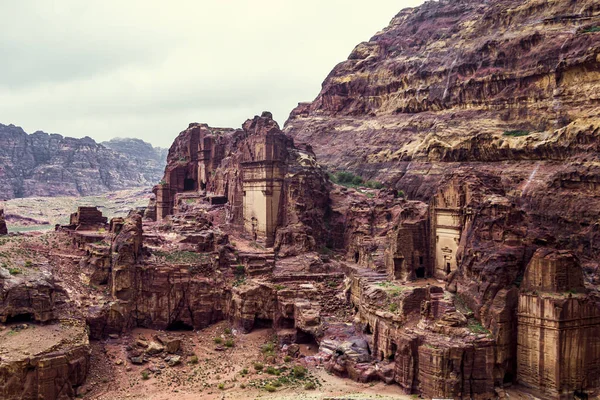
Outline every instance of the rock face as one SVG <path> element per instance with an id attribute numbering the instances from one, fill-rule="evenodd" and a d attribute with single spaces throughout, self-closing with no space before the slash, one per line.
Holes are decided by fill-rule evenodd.
<path id="1" fill-rule="evenodd" d="M 179 135 L 170 150 L 164 178 L 154 189 L 156 196 L 156 212 L 150 211 L 148 215 L 155 215 L 159 221 L 173 213 L 179 194 L 206 190 L 211 193 L 210 203 L 226 203 L 228 223 L 247 232 L 255 241 L 260 240 L 268 247 L 287 248 L 288 254 L 302 250 L 309 251 L 315 248 L 315 238 L 324 231 L 323 216 L 326 210 L 328 195 L 328 180 L 316 161 L 309 147 L 301 148 L 294 146 L 293 141 L 282 133 L 270 113 L 266 112 L 261 116 L 245 122 L 239 130 L 212 128 L 202 124 L 193 124 Z M 302 242 L 302 249 L 292 249 Z M 288 229 L 278 231 L 279 227 Z"/>
<path id="2" fill-rule="evenodd" d="M 438 397 L 479 397 L 509 382 L 525 385 L 541 396 L 563 398 L 598 388 L 597 366 L 586 358 L 595 356 L 598 303 L 597 217 L 600 207 L 596 181 L 600 125 L 597 94 L 600 88 L 600 10 L 595 1 L 491 1 L 485 3 L 472 1 L 440 1 L 401 11 L 382 32 L 356 47 L 350 56 L 329 74 L 316 101 L 299 105 L 292 113 L 283 130 L 298 142 L 307 142 L 330 171 L 350 171 L 366 179 L 382 181 L 387 188 L 404 191 L 412 205 L 400 202 L 383 205 L 379 199 L 358 203 L 332 192 L 333 231 L 345 233 L 334 241 L 346 254 L 345 260 L 387 275 L 387 279 L 401 281 L 432 277 L 442 281 L 458 312 L 466 317 L 472 333 L 481 332 L 494 341 L 474 348 L 491 348 L 490 353 L 469 353 L 470 340 L 457 339 L 461 333 L 443 328 L 444 335 L 455 339 L 446 345 L 438 345 L 427 329 L 417 334 L 406 320 L 384 331 L 380 307 L 385 308 L 384 297 L 373 291 L 379 307 L 361 308 L 362 304 L 376 301 L 354 296 L 364 290 L 354 285 L 351 292 L 361 318 L 369 320 L 368 330 L 402 348 L 402 362 L 395 358 L 397 381 L 407 390 Z M 455 358 L 475 360 L 474 376 L 466 370 L 446 371 L 443 362 Z M 365 366 L 351 372 L 339 366 L 332 369 L 365 379 L 378 375 Z M 463 319 L 451 312 L 433 325 L 435 331 L 443 324 Z M 423 308 L 443 304 L 424 297 L 419 300 Z M 404 311 L 404 302 L 390 307 Z M 573 367 L 560 360 L 573 359 Z M 437 356 L 442 364 L 430 363 Z"/>
<path id="3" fill-rule="evenodd" d="M 600 124 L 597 113 L 600 69 L 600 36 L 593 28 L 599 24 L 597 2 L 590 0 L 574 2 L 566 0 L 549 2 L 508 0 L 493 0 L 488 2 L 466 1 L 427 2 L 420 7 L 404 10 L 394 17 L 389 25 L 370 40 L 357 46 L 346 61 L 337 65 L 324 82 L 322 90 L 314 102 L 301 104 L 292 112 L 284 130 L 298 142 L 310 142 L 319 160 L 332 169 L 351 170 L 366 178 L 380 180 L 406 192 L 410 197 L 429 200 L 447 172 L 463 163 L 486 162 L 476 167 L 488 170 L 508 161 L 530 161 L 519 176 L 524 180 L 534 168 L 533 162 L 540 161 L 540 170 L 555 161 L 566 160 L 578 153 L 596 151 Z"/>
<path id="4" fill-rule="evenodd" d="M 596 387 L 600 385 L 600 381 L 598 361 L 600 357 L 600 310 L 596 299 L 586 294 L 582 271 L 577 258 L 569 252 L 540 249 L 535 253 L 528 266 L 520 289 L 518 309 L 518 378 L 521 383 L 528 386 L 541 389 L 557 398 L 570 398 L 572 393 L 586 387 Z"/>
<path id="5" fill-rule="evenodd" d="M 163 150 L 153 148 L 149 144 L 133 139 L 129 139 L 107 142 L 107 148 L 88 137 L 80 139 L 66 137 L 56 134 L 49 134 L 39 131 L 29 135 L 20 128 L 13 125 L 0 125 L 0 199 L 35 196 L 82 196 L 137 186 L 149 186 L 156 183 L 160 178 L 162 169 L 164 165 Z"/>

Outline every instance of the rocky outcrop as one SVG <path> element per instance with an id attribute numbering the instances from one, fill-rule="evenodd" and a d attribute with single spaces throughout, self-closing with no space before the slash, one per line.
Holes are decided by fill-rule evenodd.
<path id="1" fill-rule="evenodd" d="M 377 179 L 404 191 L 412 198 L 429 200 L 446 173 L 464 163 L 481 162 L 492 163 L 482 168 L 489 169 L 501 162 L 520 160 L 565 160 L 579 153 L 595 152 L 600 124 L 597 114 L 598 100 L 600 37 L 592 28 L 600 23 L 597 5 L 593 0 L 573 2 L 567 0 L 550 2 L 506 0 L 495 0 L 485 3 L 471 1 L 449 2 L 428 2 L 417 8 L 403 10 L 393 18 L 389 26 L 354 49 L 347 60 L 337 65 L 324 82 L 321 92 L 313 102 L 301 104 L 291 114 L 284 130 L 298 142 L 311 143 L 320 161 L 332 169 L 351 170 L 368 179 Z M 527 179 L 525 170 L 520 179 Z"/>
<path id="2" fill-rule="evenodd" d="M 30 399 L 44 399 L 75 398 L 77 394 L 77 388 L 84 383 L 90 366 L 90 350 L 88 336 L 85 324 L 74 320 L 64 320 L 57 324 L 17 328 L 0 332 L 0 349 L 3 355 L 0 361 L 0 397 L 7 400 Z M 34 349 L 33 354 L 26 352 L 26 348 Z"/>
<path id="3" fill-rule="evenodd" d="M 43 323 L 53 321 L 61 317 L 61 310 L 66 308 L 67 295 L 64 289 L 50 273 L 45 271 L 24 274 L 12 275 L 5 267 L 0 267 L 0 322 L 21 321 L 34 321 Z"/>
<path id="4" fill-rule="evenodd" d="M 130 145 L 131 141 L 108 142 L 110 147 L 106 147 L 87 137 L 80 139 L 66 137 L 56 134 L 49 134 L 39 131 L 29 135 L 20 128 L 13 125 L 0 125 L 0 200 L 34 196 L 86 196 L 108 191 L 155 184 L 160 178 L 162 169 L 164 165 L 162 157 L 151 145 L 134 141 L 135 146 Z"/>
<path id="5" fill-rule="evenodd" d="M 520 288 L 518 310 L 518 337 L 517 370 L 519 382 L 544 394 L 563 399 L 571 398 L 573 392 L 584 393 L 587 389 L 599 387 L 600 383 L 598 360 L 600 356 L 600 299 L 596 296 L 589 296 L 585 288 L 582 270 L 577 258 L 571 252 L 540 249 L 535 253 L 528 266 Z"/>
<path id="6" fill-rule="evenodd" d="M 292 255 L 316 249 L 316 240 L 325 236 L 324 217 L 328 202 L 329 182 L 326 175 L 316 162 L 310 147 L 296 147 L 291 139 L 283 133 L 268 111 L 247 121 L 238 130 L 213 128 L 203 124 L 193 124 L 179 135 L 170 149 L 164 179 L 154 188 L 156 212 L 150 211 L 147 215 L 155 215 L 159 221 L 172 214 L 180 199 L 191 193 L 204 193 L 211 204 L 224 204 L 227 211 L 226 221 L 236 228 L 245 230 L 252 238 L 287 255 Z"/>

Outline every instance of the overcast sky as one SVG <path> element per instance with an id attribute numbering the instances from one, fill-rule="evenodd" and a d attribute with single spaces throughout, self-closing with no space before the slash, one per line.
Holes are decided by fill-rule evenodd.
<path id="1" fill-rule="evenodd" d="M 77 137 L 90 136 L 98 141 L 119 137 L 136 137 L 167 148 L 176 135 L 191 122 L 205 122 L 212 126 L 239 127 L 245 120 L 264 110 L 272 111 L 281 126 L 298 102 L 313 100 L 319 92 L 321 83 L 336 64 L 346 59 L 355 45 L 368 39 L 385 26 L 399 10 L 420 4 L 423 0 L 219 0 L 171 1 L 129 0 L 0 0 L 0 123 L 22 126 L 29 133 L 39 130 Z"/>

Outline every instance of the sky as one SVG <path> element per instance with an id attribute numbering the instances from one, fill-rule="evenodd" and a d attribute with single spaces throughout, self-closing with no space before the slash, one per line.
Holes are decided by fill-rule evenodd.
<path id="1" fill-rule="evenodd" d="M 423 0 L 188 0 L 153 1 L 149 0 L 0 0 L 0 123 L 20 126 L 29 133 L 39 130 L 75 137 L 89 136 L 100 142 L 116 137 L 136 137 L 162 147 L 169 147 L 175 137 L 192 122 L 203 122 L 216 127 L 240 127 L 245 120 L 266 110 L 271 111 L 281 127 L 298 102 L 311 101 L 318 95 L 323 81 L 336 64 L 346 59 L 354 47 L 384 28 L 401 9 L 418 5 Z"/>

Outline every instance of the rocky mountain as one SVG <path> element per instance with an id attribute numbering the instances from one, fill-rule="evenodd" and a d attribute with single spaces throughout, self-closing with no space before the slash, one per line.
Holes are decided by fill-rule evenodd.
<path id="1" fill-rule="evenodd" d="M 39 131 L 29 135 L 21 127 L 0 124 L 0 199 L 7 199 L 34 196 L 87 196 L 111 190 L 153 185 L 161 178 L 167 155 L 164 149 L 154 148 L 149 144 L 137 139 L 117 139 L 100 144 L 88 137 L 77 139 Z"/>
<path id="2" fill-rule="evenodd" d="M 600 4 L 593 0 L 570 1 L 504 0 L 474 1 L 469 0 L 449 1 L 429 1 L 417 8 L 403 10 L 393 18 L 390 24 L 370 40 L 356 46 L 347 60 L 337 65 L 325 80 L 320 95 L 311 103 L 301 103 L 292 113 L 284 129 L 296 139 L 312 144 L 319 160 L 335 170 L 351 170 L 367 178 L 381 180 L 403 190 L 413 198 L 430 199 L 436 187 L 454 167 L 469 164 L 479 170 L 510 169 L 523 183 L 538 165 L 541 173 L 550 162 L 570 160 L 582 153 L 590 155 L 584 168 L 596 168 L 595 164 L 600 122 Z"/>

